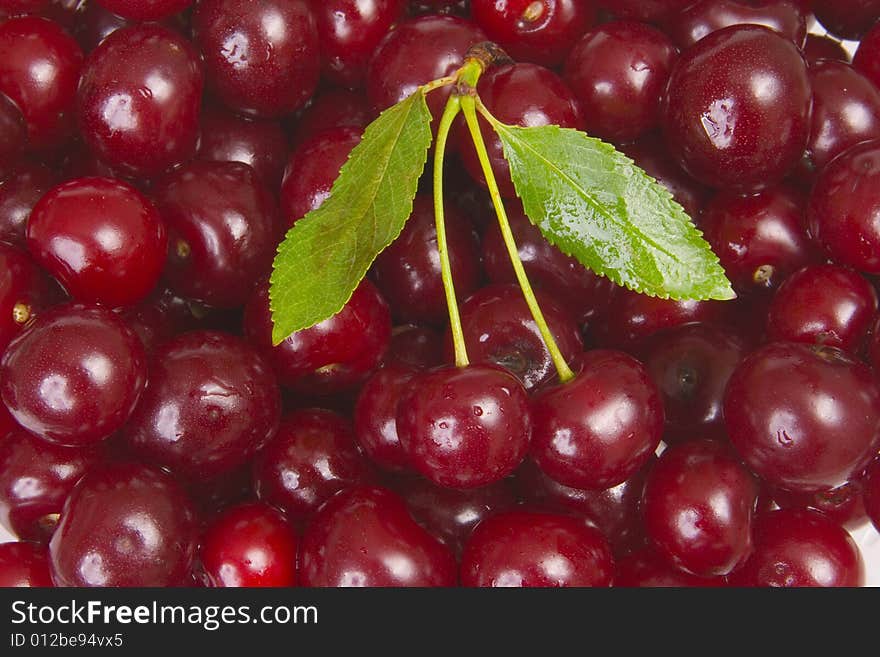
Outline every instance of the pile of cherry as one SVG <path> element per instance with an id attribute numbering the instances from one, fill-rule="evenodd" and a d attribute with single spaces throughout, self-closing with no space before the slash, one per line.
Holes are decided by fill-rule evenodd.
<path id="1" fill-rule="evenodd" d="M 320 0 L 0 0 L 0 523 L 21 540 L 0 545 L 0 585 L 106 586 L 453 586 L 857 586 L 865 581 L 865 564 L 848 530 L 880 518 L 880 321 L 876 288 L 880 262 L 880 36 L 879 1 L 606 0 L 599 8 L 587 0 L 432 2 Z M 446 202 L 452 266 L 471 366 L 454 368 L 437 253 L 430 182 L 419 192 L 410 221 L 339 314 L 272 347 L 267 281 L 276 247 L 293 222 L 321 204 L 365 125 L 420 84 L 455 72 L 469 47 L 488 38 L 518 62 L 485 72 L 478 91 L 491 112 L 507 123 L 572 126 L 614 143 L 671 190 L 704 232 L 738 292 L 733 303 L 659 300 L 614 287 L 546 243 L 516 201 L 497 140 L 486 132 L 523 261 L 561 351 L 578 375 L 562 385 L 517 285 L 466 134 L 452 148 Z M 861 41 L 852 65 L 839 39 Z M 428 96 L 435 118 L 449 93 Z M 817 20 L 832 36 L 808 33 Z"/>

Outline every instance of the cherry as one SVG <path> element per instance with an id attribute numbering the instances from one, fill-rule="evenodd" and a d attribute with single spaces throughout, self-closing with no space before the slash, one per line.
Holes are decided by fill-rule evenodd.
<path id="1" fill-rule="evenodd" d="M 23 247 L 26 245 L 26 222 L 34 205 L 56 182 L 55 173 L 45 165 L 22 162 L 0 184 L 0 240 Z"/>
<path id="2" fill-rule="evenodd" d="M 726 579 L 722 577 L 700 577 L 675 568 L 651 546 L 647 546 L 617 561 L 617 569 L 614 582 L 616 587 L 633 588 L 637 587 L 642 588 L 721 587 L 726 586 Z"/>
<path id="3" fill-rule="evenodd" d="M 152 21 L 161 19 L 182 11 L 193 4 L 193 0 L 95 0 L 110 11 L 120 16 L 137 21 Z"/>
<path id="4" fill-rule="evenodd" d="M 700 219 L 700 227 L 737 292 L 741 294 L 766 292 L 774 290 L 795 270 L 816 260 L 818 255 L 804 227 L 805 201 L 799 193 L 785 186 L 776 186 L 753 195 L 743 196 L 728 192 L 721 192 L 710 201 Z"/>
<path id="5" fill-rule="evenodd" d="M 641 351 L 646 369 L 658 388 L 662 397 L 666 424 L 664 439 L 668 444 L 704 437 L 723 439 L 725 435 L 722 407 L 725 388 L 732 373 L 747 352 L 746 344 L 736 333 L 725 327 L 696 323 L 661 332 L 648 339 Z"/>
<path id="6" fill-rule="evenodd" d="M 62 145 L 73 133 L 73 120 L 78 82 L 83 61 L 83 53 L 72 37 L 56 22 L 40 17 L 26 16 L 8 20 L 0 24 L 0 93 L 5 94 L 20 110 L 26 123 L 30 145 L 41 150 L 51 149 Z"/>
<path id="7" fill-rule="evenodd" d="M 339 127 L 364 128 L 375 118 L 375 112 L 363 93 L 349 90 L 327 89 L 319 92 L 297 118 L 294 127 L 291 142 L 295 149 L 308 140 L 326 130 Z"/>
<path id="8" fill-rule="evenodd" d="M 551 125 L 557 125 L 566 128 L 583 128 L 583 118 L 578 100 L 560 77 L 548 69 L 534 64 L 523 63 L 493 67 L 483 74 L 477 85 L 477 91 L 486 108 L 500 121 L 507 124 L 533 127 Z M 495 131 L 485 122 L 481 122 L 481 129 L 495 177 L 502 196 L 512 198 L 516 196 L 510 174 L 509 164 L 504 157 L 501 142 Z M 458 131 L 458 148 L 465 168 L 475 181 L 485 185 L 485 180 L 469 132 L 463 128 Z"/>
<path id="9" fill-rule="evenodd" d="M 682 54 L 670 77 L 664 102 L 663 128 L 669 151 L 692 176 L 713 187 L 750 191 L 771 185 L 781 180 L 802 156 L 809 136 L 811 95 L 806 65 L 796 45 L 768 28 L 755 25 L 740 25 L 713 32 Z"/>
<path id="10" fill-rule="evenodd" d="M 22 14 L 36 13 L 46 9 L 46 5 L 48 5 L 51 0 L 1 0 L 0 7 L 4 12 L 8 12 L 15 15 Z"/>
<path id="11" fill-rule="evenodd" d="M 304 0 L 264 0 L 256 4 L 248 0 L 207 0 L 198 3 L 192 17 L 194 37 L 204 57 L 209 86 L 222 102 L 235 111 L 257 117 L 274 118 L 290 113 L 302 107 L 315 90 L 318 81 L 320 65 L 318 32 L 314 14 L 310 4 Z"/>
<path id="12" fill-rule="evenodd" d="M 159 347 L 153 355 L 150 366 L 150 383 L 123 433 L 126 444 L 137 455 L 166 467 L 187 479 L 208 479 L 227 473 L 244 464 L 273 437 L 278 427 L 281 410 L 280 394 L 270 366 L 256 351 L 241 339 L 217 332 L 197 331 L 181 335 Z"/>
<path id="13" fill-rule="evenodd" d="M 45 547 L 37 544 L 25 542 L 8 542 L 0 544 L 0 587 L 30 588 L 35 587 L 52 587 L 53 585 L 49 569 L 48 553 Z"/>
<path id="14" fill-rule="evenodd" d="M 514 471 L 524 458 L 531 438 L 532 427 L 526 390 L 516 377 L 502 368 L 491 365 L 471 365 L 467 367 L 445 367 L 421 374 L 411 382 L 410 388 L 399 400 L 396 424 L 399 439 L 409 459 L 411 467 L 437 485 L 461 489 L 477 488 L 498 481 Z"/>
<path id="15" fill-rule="evenodd" d="M 810 233 L 839 264 L 852 267 L 862 272 L 874 274 L 880 273 L 880 227 L 874 219 L 880 208 L 880 188 L 876 183 L 880 170 L 880 139 L 854 145 L 827 165 L 818 177 L 812 191 L 807 210 L 807 216 Z"/>
<path id="16" fill-rule="evenodd" d="M 807 63 L 811 67 L 822 60 L 835 60 L 846 63 L 850 63 L 851 58 L 849 53 L 840 41 L 825 35 L 818 35 L 810 33 L 807 36 L 805 44 L 802 50 Z"/>
<path id="17" fill-rule="evenodd" d="M 0 181 L 6 178 L 13 169 L 20 155 L 24 151 L 27 144 L 27 128 L 22 114 L 12 101 L 0 92 L 0 159 Z"/>
<path id="18" fill-rule="evenodd" d="M 556 372 L 551 358 L 539 330 L 517 285 L 495 285 L 482 288 L 461 304 L 460 311 L 464 337 L 469 357 L 474 362 L 500 365 L 518 377 L 529 391 L 535 389 L 553 378 Z M 538 291 L 536 295 L 547 323 L 566 361 L 573 364 L 583 351 L 583 343 L 575 321 L 552 298 Z M 446 346 L 447 361 L 452 362 L 451 336 L 447 330 Z"/>
<path id="19" fill-rule="evenodd" d="M 451 552 L 413 520 L 400 497 L 384 488 L 355 487 L 337 494 L 324 505 L 308 526 L 301 542 L 300 561 L 300 581 L 306 587 L 375 587 L 434 586 L 447 587 L 455 584 L 457 577 L 455 560 Z"/>
<path id="20" fill-rule="evenodd" d="M 401 445 L 397 430 L 396 417 L 399 400 L 409 391 L 416 374 L 412 369 L 394 365 L 386 365 L 370 377 L 361 389 L 354 410 L 354 425 L 357 441 L 366 454 L 374 463 L 387 470 L 404 471 L 409 469 L 409 458 Z"/>
<path id="21" fill-rule="evenodd" d="M 846 527 L 858 527 L 867 517 L 863 496 L 863 484 L 861 476 L 833 490 L 814 493 L 795 493 L 779 489 L 774 490 L 771 494 L 774 501 L 779 507 L 785 509 L 789 508 L 812 509 L 819 511 L 839 525 Z"/>
<path id="22" fill-rule="evenodd" d="M 880 26 L 876 25 L 867 32 L 861 40 L 853 58 L 853 66 L 866 77 L 873 82 L 876 87 L 880 87 L 880 58 L 877 57 L 880 52 Z"/>
<path id="23" fill-rule="evenodd" d="M 510 226 L 517 245 L 518 254 L 532 285 L 544 290 L 567 309 L 581 322 L 590 322 L 599 318 L 610 297 L 613 285 L 609 280 L 590 271 L 573 258 L 565 255 L 542 236 L 538 228 L 531 224 L 519 203 L 506 203 L 506 208 Z M 482 239 L 483 263 L 487 274 L 494 283 L 512 284 L 517 280 L 498 224 L 493 222 L 488 225 Z M 454 277 L 458 291 L 459 275 Z"/>
<path id="24" fill-rule="evenodd" d="M 360 88 L 365 84 L 368 64 L 380 41 L 404 13 L 405 0 L 370 0 L 357 2 L 350 0 L 326 0 L 315 4 L 314 9 L 321 51 L 322 71 L 325 78 L 334 84 L 352 88 Z"/>
<path id="25" fill-rule="evenodd" d="M 146 383 L 146 365 L 143 347 L 136 335 L 112 311 L 78 304 L 65 304 L 44 311 L 8 347 L 0 364 L 0 392 L 3 400 L 17 422 L 29 431 L 47 440 L 61 444 L 85 445 L 102 441 L 122 427 L 131 414 Z"/>
<path id="26" fill-rule="evenodd" d="M 50 542 L 51 573 L 56 586 L 126 587 L 181 585 L 188 576 L 197 547 L 196 523 L 192 504 L 181 487 L 165 472 L 142 464 L 126 463 L 105 466 L 91 471 L 82 478 L 66 501 L 59 525 Z"/>
<path id="27" fill-rule="evenodd" d="M 152 177 L 184 161 L 194 155 L 198 133 L 199 108 L 203 86 L 203 74 L 197 53 L 189 42 L 173 31 L 158 24 L 143 24 L 118 30 L 107 37 L 87 58 L 78 90 L 78 113 L 81 132 L 87 144 L 106 163 L 130 175 Z"/>
<path id="28" fill-rule="evenodd" d="M 713 32 L 734 25 L 752 24 L 761 25 L 773 30 L 790 40 L 800 48 L 804 45 L 807 34 L 807 23 L 805 13 L 797 2 L 781 0 L 753 5 L 735 0 L 703 0 L 690 6 L 669 22 L 669 31 L 672 38 L 683 51 Z"/>
<path id="29" fill-rule="evenodd" d="M 621 18 L 634 19 L 649 22 L 660 22 L 692 4 L 693 0 L 600 0 L 599 4 Z"/>
<path id="30" fill-rule="evenodd" d="M 734 586 L 767 587 L 857 587 L 863 585 L 865 575 L 863 562 L 857 546 L 849 534 L 837 524 L 818 511 L 799 509 L 785 509 L 762 514 L 755 519 L 753 554 L 743 567 L 732 574 L 730 581 Z"/>
<path id="31" fill-rule="evenodd" d="M 350 421 L 330 411 L 319 409 L 301 409 L 285 416 L 276 435 L 260 453 L 255 461 L 253 470 L 254 488 L 259 499 L 282 509 L 292 521 L 307 521 L 327 499 L 337 492 L 361 484 L 368 484 L 371 479 L 370 467 L 358 448 Z"/>
<path id="32" fill-rule="evenodd" d="M 165 263 L 167 240 L 165 226 L 153 204 L 130 185 L 108 178 L 81 178 L 60 185 L 45 195 L 32 210 L 27 226 L 27 244 L 37 261 L 60 281 L 74 298 L 83 302 L 98 303 L 113 307 L 134 304 L 146 297 L 156 285 Z"/>
<path id="33" fill-rule="evenodd" d="M 282 514 L 274 508 L 262 503 L 244 503 L 227 509 L 214 519 L 203 535 L 199 553 L 207 586 L 216 587 L 290 587 L 296 585 L 298 539 Z"/>
<path id="34" fill-rule="evenodd" d="M 387 305 L 372 283 L 364 279 L 340 312 L 308 329 L 295 332 L 276 346 L 272 346 L 272 327 L 268 296 L 268 284 L 264 283 L 256 289 L 245 310 L 244 327 L 246 335 L 251 342 L 264 352 L 274 368 L 281 384 L 296 391 L 321 395 L 351 390 L 367 379 L 380 363 L 389 343 L 391 331 L 390 313 Z"/>
<path id="35" fill-rule="evenodd" d="M 880 531 L 880 458 L 875 458 L 869 467 L 868 467 L 863 480 L 863 502 L 866 513 L 875 527 Z"/>
<path id="36" fill-rule="evenodd" d="M 831 346 L 855 353 L 863 343 L 878 306 L 877 294 L 872 285 L 857 273 L 836 265 L 817 265 L 804 268 L 791 275 L 775 294 L 767 319 L 767 337 L 771 340 L 785 340 Z"/>
<path id="37" fill-rule="evenodd" d="M 285 226 L 289 227 L 309 212 L 320 207 L 330 194 L 333 185 L 352 150 L 361 140 L 363 131 L 356 127 L 339 127 L 322 131 L 302 143 L 291 153 L 284 172 L 280 195 L 282 214 Z"/>
<path id="38" fill-rule="evenodd" d="M 412 369 L 425 369 L 438 366 L 444 363 L 442 336 L 433 329 L 423 326 L 404 325 L 395 327 L 383 364 L 387 366 L 395 365 Z"/>
<path id="39" fill-rule="evenodd" d="M 201 118 L 200 135 L 197 158 L 202 160 L 224 162 L 240 162 L 251 166 L 262 180 L 273 190 L 278 190 L 288 155 L 287 140 L 282 127 L 278 122 L 267 120 L 252 120 L 236 116 L 219 108 L 209 106 L 203 110 Z"/>
<path id="40" fill-rule="evenodd" d="M 724 417 L 730 439 L 749 467 L 770 485 L 800 492 L 812 492 L 836 488 L 863 470 L 880 448 L 880 389 L 870 368 L 832 347 L 815 347 L 793 343 L 772 343 L 757 350 L 740 363 L 728 383 L 724 404 Z"/>
<path id="41" fill-rule="evenodd" d="M 401 321 L 440 325 L 447 321 L 446 301 L 437 249 L 437 238 L 433 199 L 426 195 L 417 195 L 414 200 L 412 213 L 399 237 L 379 255 L 373 266 L 374 280 L 391 307 L 394 317 Z M 482 277 L 478 239 L 467 219 L 453 206 L 447 205 L 445 210 L 446 236 L 456 294 L 459 300 L 478 290 Z"/>
<path id="42" fill-rule="evenodd" d="M 470 0 L 409 0 L 408 5 L 408 10 L 411 15 L 434 14 L 452 14 L 465 17 L 469 14 L 470 8 Z"/>
<path id="43" fill-rule="evenodd" d="M 814 0 L 811 7 L 816 17 L 823 27 L 836 36 L 846 39 L 858 39 L 874 25 L 880 18 L 880 2 L 876 0 Z"/>
<path id="44" fill-rule="evenodd" d="M 581 372 L 568 383 L 545 389 L 533 399 L 532 410 L 533 422 L 531 456 L 540 469 L 555 481 L 574 488 L 606 489 L 624 482 L 645 464 L 659 445 L 663 429 L 663 407 L 659 391 L 640 362 L 621 352 L 598 350 L 584 354 Z"/>
<path id="45" fill-rule="evenodd" d="M 204 162 L 194 161 L 164 178 L 155 191 L 156 204 L 168 228 L 168 259 L 165 270 L 166 279 L 176 292 L 218 307 L 231 308 L 244 305 L 261 278 L 269 272 L 279 234 L 278 210 L 275 200 L 264 183 L 250 166 L 237 162 Z"/>
<path id="46" fill-rule="evenodd" d="M 593 28 L 574 46 L 565 63 L 565 80 L 580 102 L 584 128 L 590 135 L 616 142 L 627 142 L 636 139 L 659 125 L 661 98 L 676 57 L 676 49 L 665 34 L 646 24 L 628 21 L 615 21 Z"/>
<path id="47" fill-rule="evenodd" d="M 54 445 L 17 428 L 0 442 L 0 523 L 22 539 L 43 542 L 50 538 L 65 500 L 77 481 L 91 468 L 100 462 L 103 456 L 103 450 L 91 446 L 73 448 Z"/>
<path id="48" fill-rule="evenodd" d="M 57 295 L 56 288 L 52 282 L 24 251 L 0 242 L 0 353 L 5 350 L 10 341 L 22 331 L 26 324 L 54 302 Z"/>
<path id="49" fill-rule="evenodd" d="M 88 2 L 78 15 L 77 23 L 74 35 L 86 53 L 90 53 L 108 36 L 119 29 L 131 26 L 135 22 L 110 11 L 96 2 Z"/>
<path id="50" fill-rule="evenodd" d="M 597 529 L 578 519 L 544 513 L 513 511 L 492 516 L 479 524 L 465 546 L 461 563 L 461 584 L 467 587 L 609 587 L 614 575 L 614 562 L 608 542 Z"/>
<path id="51" fill-rule="evenodd" d="M 595 9 L 592 1 L 576 0 L 513 0 L 501 3 L 491 0 L 473 0 L 471 4 L 473 19 L 485 32 L 490 40 L 498 44 L 515 60 L 530 62 L 549 67 L 555 67 L 561 64 L 578 39 L 595 22 Z"/>

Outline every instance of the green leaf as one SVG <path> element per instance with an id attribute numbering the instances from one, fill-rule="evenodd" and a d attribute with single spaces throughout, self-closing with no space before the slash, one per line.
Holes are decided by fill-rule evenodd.
<path id="1" fill-rule="evenodd" d="M 431 141 L 431 116 L 425 100 L 425 92 L 420 88 L 414 94 L 384 112 L 366 128 L 362 141 L 354 148 L 334 184 L 330 195 L 321 206 L 296 222 L 278 248 L 270 281 L 270 305 L 273 322 L 272 343 L 278 344 L 295 331 L 307 328 L 333 316 L 343 308 L 379 253 L 398 237 L 411 213 L 419 178 L 423 171 Z"/>
<path id="2" fill-rule="evenodd" d="M 733 299 L 735 295 L 717 258 L 681 206 L 675 202 L 668 191 L 612 146 L 578 131 L 554 126 L 524 128 L 493 122 L 493 126 L 500 137 L 517 194 L 522 200 L 526 214 L 549 241 L 587 267 L 630 289 L 653 296 L 678 299 Z"/>

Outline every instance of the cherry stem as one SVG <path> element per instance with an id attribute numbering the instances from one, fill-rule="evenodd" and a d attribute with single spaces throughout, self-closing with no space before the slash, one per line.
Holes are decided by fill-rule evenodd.
<path id="1" fill-rule="evenodd" d="M 450 322 L 455 358 L 456 367 L 466 367 L 469 363 L 453 281 L 445 225 L 443 173 L 446 145 L 453 122 L 461 111 L 461 98 L 457 95 L 452 93 L 445 107 L 438 129 L 435 149 L 433 174 L 435 219 L 437 238 L 437 244 L 441 267 L 441 277 L 443 282 Z"/>
<path id="2" fill-rule="evenodd" d="M 498 220 L 501 233 L 517 279 L 529 309 L 547 347 L 561 382 L 565 383 L 573 379 L 575 375 L 563 356 L 542 312 L 519 256 L 518 250 L 501 197 L 478 121 L 476 108 L 478 103 L 473 95 L 461 96 L 460 103 L 488 188 Z"/>

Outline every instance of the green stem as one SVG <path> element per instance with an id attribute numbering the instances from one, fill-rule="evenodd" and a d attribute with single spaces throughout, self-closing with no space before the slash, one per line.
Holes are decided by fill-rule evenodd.
<path id="1" fill-rule="evenodd" d="M 501 197 L 478 122 L 476 99 L 471 95 L 461 97 L 460 102 L 489 191 L 498 220 L 502 236 L 518 281 L 528 306 L 544 340 L 556 368 L 561 382 L 566 383 L 576 376 L 565 360 L 540 308 L 519 256 L 517 247 Z"/>
<path id="2" fill-rule="evenodd" d="M 434 188 L 434 204 L 438 251 L 441 265 L 441 273 L 447 304 L 455 355 L 455 363 L 457 367 L 466 367 L 469 363 L 454 286 L 449 255 L 445 225 L 445 218 L 443 186 L 443 171 L 446 145 L 453 122 L 461 110 L 461 98 L 453 93 L 447 103 L 439 125 L 435 148 L 433 178 Z"/>
<path id="3" fill-rule="evenodd" d="M 425 84 L 421 88 L 426 94 L 439 88 L 454 84 L 457 80 L 457 75 L 452 75 L 437 79 Z"/>

